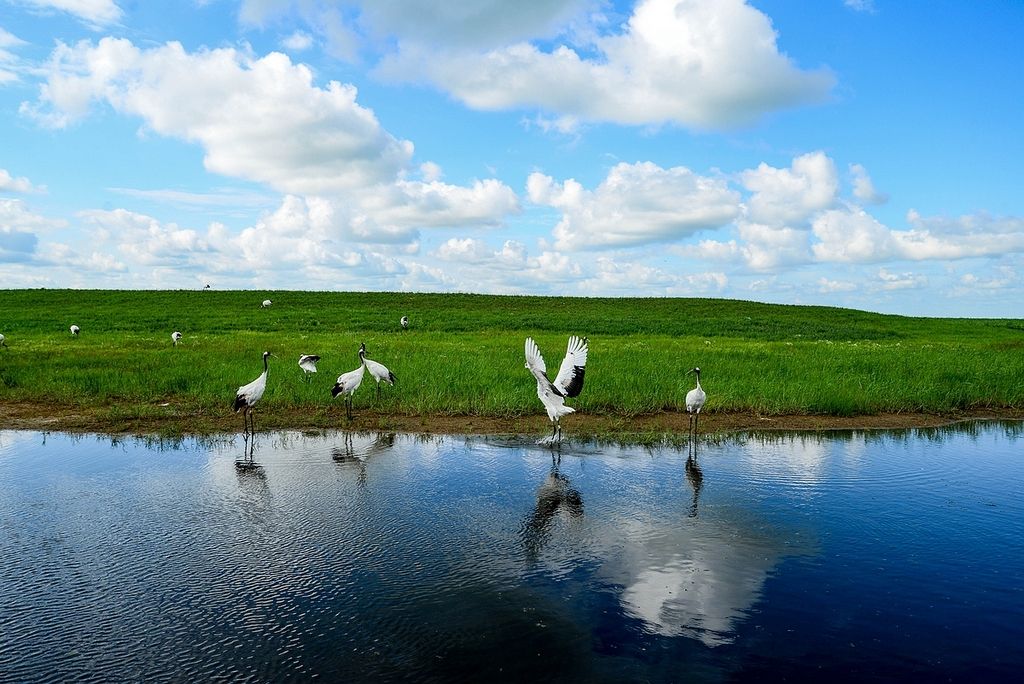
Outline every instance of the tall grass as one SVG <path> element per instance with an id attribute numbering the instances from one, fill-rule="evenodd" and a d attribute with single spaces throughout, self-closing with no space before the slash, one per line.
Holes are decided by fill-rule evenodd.
<path id="1" fill-rule="evenodd" d="M 194 411 L 225 411 L 237 388 L 262 372 L 261 352 L 275 352 L 264 402 L 267 407 L 321 411 L 332 402 L 329 390 L 338 374 L 358 367 L 358 343 L 366 342 L 370 357 L 385 363 L 399 379 L 395 388 L 385 387 L 378 402 L 368 374 L 355 402 L 383 413 L 471 415 L 513 417 L 538 413 L 541 408 L 523 358 L 523 338 L 533 335 L 555 373 L 570 333 L 591 338 L 586 388 L 573 405 L 585 412 L 624 416 L 683 409 L 683 399 L 693 380 L 685 371 L 699 365 L 709 398 L 707 410 L 846 415 L 920 411 L 944 412 L 983 407 L 1024 408 L 1024 328 L 1018 320 L 921 319 L 821 307 L 783 306 L 711 299 L 599 299 L 316 292 L 0 291 L 0 328 L 11 348 L 0 350 L 0 401 L 81 406 L 151 406 L 166 402 Z M 321 354 L 320 372 L 307 384 L 295 362 L 301 353 Z M 404 333 L 397 324 L 402 314 L 411 317 L 411 329 Z M 183 343 L 172 348 L 170 332 L 182 331 Z M 72 322 L 83 328 L 78 339 L 67 333 Z M 269 309 L 258 308 L 264 297 L 275 301 Z"/>

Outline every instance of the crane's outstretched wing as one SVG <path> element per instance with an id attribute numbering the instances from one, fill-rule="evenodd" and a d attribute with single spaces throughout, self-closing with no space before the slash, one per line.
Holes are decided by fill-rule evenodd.
<path id="1" fill-rule="evenodd" d="M 586 337 L 571 336 L 569 340 L 566 354 L 561 364 L 558 374 L 552 384 L 566 397 L 575 397 L 579 395 L 583 387 L 586 361 L 588 352 L 588 341 Z"/>
<path id="2" fill-rule="evenodd" d="M 546 367 L 545 362 L 536 344 L 532 338 L 528 337 L 525 342 L 525 350 L 526 362 L 529 368 L 534 375 L 541 374 L 546 376 Z"/>

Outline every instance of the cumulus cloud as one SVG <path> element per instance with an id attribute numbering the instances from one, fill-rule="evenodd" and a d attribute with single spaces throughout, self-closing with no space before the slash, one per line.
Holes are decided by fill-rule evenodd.
<path id="1" fill-rule="evenodd" d="M 409 163 L 413 150 L 412 143 L 396 139 L 381 127 L 373 113 L 356 103 L 356 88 L 332 80 L 325 89 L 314 85 L 311 69 L 276 52 L 258 59 L 230 48 L 187 53 L 178 42 L 141 50 L 125 39 L 104 38 L 96 45 L 83 41 L 71 47 L 60 43 L 51 57 L 47 82 L 42 86 L 38 104 L 23 106 L 23 111 L 52 126 L 63 127 L 85 114 L 93 101 L 105 101 L 119 112 L 140 116 L 155 133 L 201 144 L 206 152 L 204 163 L 209 171 L 265 183 L 281 191 L 313 194 L 357 188 L 392 180 Z"/>
<path id="2" fill-rule="evenodd" d="M 912 260 L 951 260 L 974 257 L 998 256 L 1007 253 L 1024 251 L 1024 219 L 992 217 L 983 213 L 951 219 L 942 217 L 924 218 L 912 210 L 907 216 L 912 228 L 908 230 L 892 230 L 857 206 L 825 211 L 814 220 L 813 233 L 820 241 L 813 245 L 814 256 L 820 261 L 859 262 L 878 262 L 895 259 Z"/>
<path id="3" fill-rule="evenodd" d="M 728 277 L 722 272 L 710 272 L 683 274 L 671 272 L 633 260 L 624 260 L 607 257 L 598 257 L 596 264 L 596 272 L 581 281 L 580 286 L 582 291 L 594 294 L 615 295 L 632 295 L 691 296 L 704 293 L 722 291 L 728 283 Z"/>
<path id="4" fill-rule="evenodd" d="M 583 120 L 635 125 L 669 123 L 698 128 L 723 128 L 749 123 L 770 111 L 824 100 L 834 84 L 834 76 L 828 70 L 802 71 L 777 47 L 777 36 L 768 17 L 742 0 L 642 0 L 620 33 L 598 36 L 589 45 L 573 46 L 562 43 L 547 52 L 526 41 L 480 53 L 403 41 L 400 52 L 382 60 L 378 73 L 398 80 L 421 78 L 435 83 L 471 107 L 485 110 L 536 108 Z"/>
<path id="5" fill-rule="evenodd" d="M 701 176 L 684 167 L 662 168 L 650 162 L 632 164 L 621 163 L 612 168 L 605 179 L 592 192 L 573 179 L 559 183 L 550 177 L 536 172 L 529 176 L 527 186 L 528 198 L 535 204 L 554 207 L 563 213 L 554 231 L 556 249 L 564 250 L 582 250 L 670 241 L 689 236 L 702 230 L 717 228 L 727 224 L 738 215 L 740 196 L 723 180 Z"/>
<path id="6" fill-rule="evenodd" d="M 856 198 L 861 201 L 870 204 L 883 204 L 888 201 L 888 195 L 877 191 L 866 169 L 861 164 L 852 164 L 849 166 L 853 185 L 853 193 Z"/>
<path id="7" fill-rule="evenodd" d="M 37 261 L 40 242 L 38 233 L 49 232 L 66 227 L 66 221 L 51 219 L 33 212 L 20 200 L 0 198 L 0 262 L 9 263 L 24 263 Z"/>
<path id="8" fill-rule="evenodd" d="M 5 169 L 0 168 L 0 191 L 23 193 L 45 192 L 45 187 L 33 185 L 30 180 L 24 177 L 14 177 Z"/>
<path id="9" fill-rule="evenodd" d="M 852 207 L 845 209 L 829 210 L 818 216 L 813 223 L 813 234 L 820 241 L 813 245 L 814 256 L 821 261 L 853 262 L 886 260 L 897 254 L 898 248 L 890 230 L 862 209 Z"/>
<path id="10" fill-rule="evenodd" d="M 152 266 L 162 265 L 182 268 L 199 265 L 201 255 L 214 252 L 215 248 L 210 238 L 193 229 L 183 228 L 174 223 L 165 224 L 152 217 L 122 209 L 108 210 L 87 210 L 78 213 L 83 223 L 91 228 L 93 244 L 104 243 L 115 245 L 117 250 L 133 264 Z"/>
<path id="11" fill-rule="evenodd" d="M 492 249 L 482 240 L 474 238 L 450 238 L 431 255 L 456 267 L 461 282 L 469 289 L 476 291 L 509 292 L 531 292 L 558 283 L 567 283 L 578 280 L 584 273 L 580 264 L 568 255 L 556 251 L 544 250 L 537 256 L 531 256 L 523 243 L 513 240 L 505 240 L 500 249 Z"/>
<path id="12" fill-rule="evenodd" d="M 512 189 L 493 179 L 473 181 L 468 187 L 442 183 L 440 166 L 423 165 L 423 181 L 406 180 L 413 152 L 412 142 L 396 139 L 381 126 L 372 112 L 356 103 L 356 88 L 333 81 L 323 88 L 314 84 L 311 69 L 277 52 L 258 58 L 231 48 L 188 53 L 178 42 L 143 50 L 126 40 L 104 38 L 97 44 L 58 45 L 51 58 L 48 77 L 35 104 L 23 103 L 22 112 L 58 129 L 85 115 L 95 101 L 106 102 L 118 112 L 138 116 L 156 133 L 200 144 L 205 152 L 204 164 L 209 171 L 263 183 L 281 192 L 323 199 L 334 208 L 334 225 L 353 239 L 372 242 L 414 241 L 420 227 L 497 226 L 507 214 L 518 210 L 518 199 Z"/>
<path id="13" fill-rule="evenodd" d="M 775 225 L 792 225 L 804 223 L 813 213 L 826 209 L 835 202 L 839 186 L 838 175 L 833 161 L 821 151 L 797 156 L 789 169 L 780 169 L 762 163 L 755 169 L 745 171 L 740 174 L 742 184 L 753 193 L 747 204 L 747 216 L 752 222 Z"/>
<path id="14" fill-rule="evenodd" d="M 59 11 L 73 15 L 91 26 L 98 27 L 111 24 L 119 20 L 123 14 L 117 3 L 112 0 L 19 0 L 20 3 L 34 8 L 38 10 Z"/>

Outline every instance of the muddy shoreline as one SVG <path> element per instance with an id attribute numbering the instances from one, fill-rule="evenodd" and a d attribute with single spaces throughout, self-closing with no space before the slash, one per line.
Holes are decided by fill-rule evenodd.
<path id="1" fill-rule="evenodd" d="M 89 408 L 26 403 L 0 403 L 0 429 L 129 434 L 161 434 L 204 435 L 239 432 L 242 424 L 240 416 L 227 409 L 216 413 L 205 411 L 186 411 L 172 405 L 145 406 L 145 411 L 133 411 L 117 406 Z M 368 409 L 359 411 L 349 421 L 341 408 L 331 407 L 311 412 L 307 409 L 257 411 L 256 420 L 257 431 L 338 429 L 413 432 L 436 434 L 543 434 L 551 428 L 544 414 L 514 417 L 501 417 L 466 415 L 407 415 L 379 413 Z M 936 427 L 969 420 L 1024 420 L 1024 409 L 976 409 L 952 413 L 890 413 L 856 416 L 804 415 L 763 415 L 753 412 L 706 413 L 700 417 L 701 433 L 718 434 L 749 431 L 806 431 L 896 429 Z M 564 419 L 563 428 L 566 435 L 615 437 L 642 434 L 686 434 L 688 429 L 687 413 L 659 412 L 635 416 L 575 414 Z"/>

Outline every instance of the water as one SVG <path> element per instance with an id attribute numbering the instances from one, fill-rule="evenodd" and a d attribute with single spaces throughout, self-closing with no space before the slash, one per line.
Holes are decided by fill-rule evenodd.
<path id="1" fill-rule="evenodd" d="M 695 465 L 682 450 L 566 443 L 559 458 L 523 439 L 284 433 L 259 437 L 248 463 L 242 439 L 174 443 L 28 432 L 0 432 L 0 681 L 157 680 L 525 681 L 652 682 L 774 680 L 1013 681 L 1024 669 L 1024 501 L 1024 425 L 990 423 L 927 431 L 736 437 L 703 445 Z"/>

